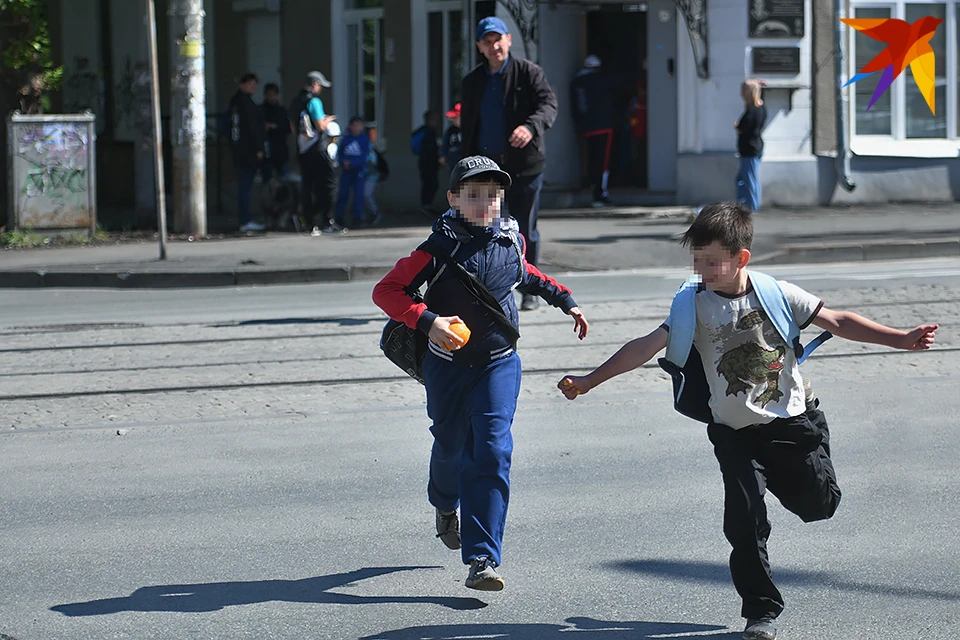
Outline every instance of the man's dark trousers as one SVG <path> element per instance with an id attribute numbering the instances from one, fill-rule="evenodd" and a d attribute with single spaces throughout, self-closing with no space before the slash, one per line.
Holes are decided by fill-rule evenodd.
<path id="1" fill-rule="evenodd" d="M 836 512 L 841 496 L 830 455 L 829 432 L 824 414 L 817 409 L 811 409 L 795 418 L 778 418 L 767 424 L 750 426 L 736 430 L 721 424 L 710 423 L 707 430 L 722 472 L 725 497 L 723 526 L 725 535 L 733 548 L 730 558 L 730 567 L 734 585 L 742 599 L 742 618 L 778 617 L 784 606 L 783 598 L 772 580 L 766 542 L 771 530 L 763 497 L 767 488 L 778 498 L 783 506 L 806 522 L 828 519 Z"/>
<path id="2" fill-rule="evenodd" d="M 325 226 L 329 220 L 336 188 L 336 176 L 334 168 L 325 150 L 321 149 L 319 142 L 304 153 L 299 155 L 299 160 L 301 171 L 301 212 L 308 230 L 314 228 L 316 213 L 320 214 L 319 224 Z"/>
<path id="3" fill-rule="evenodd" d="M 542 173 L 531 176 L 522 176 L 512 177 L 512 186 L 507 190 L 505 199 L 508 214 L 518 221 L 520 231 L 526 241 L 526 259 L 529 264 L 536 266 L 538 262 L 539 252 L 539 233 L 537 229 L 537 221 L 540 202 L 540 196 L 543 184 Z"/>

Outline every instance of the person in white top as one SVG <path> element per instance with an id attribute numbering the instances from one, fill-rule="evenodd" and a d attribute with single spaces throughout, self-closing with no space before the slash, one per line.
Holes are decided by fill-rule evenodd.
<path id="1" fill-rule="evenodd" d="M 696 324 L 694 344 L 702 359 L 710 391 L 710 408 L 714 418 L 706 428 L 722 473 L 725 495 L 723 530 L 733 549 L 729 560 L 733 581 L 742 601 L 741 615 L 747 619 L 743 640 L 773 640 L 776 636 L 776 619 L 784 608 L 783 598 L 772 580 L 767 550 L 770 527 L 763 498 L 768 488 L 786 508 L 807 522 L 832 518 L 841 496 L 830 454 L 829 430 L 818 400 L 806 398 L 797 359 L 760 305 L 747 272 L 753 235 L 752 213 L 740 203 L 722 203 L 705 206 L 681 239 L 693 251 L 693 269 L 700 277 L 705 289 L 696 295 Z M 908 350 L 928 350 L 934 343 L 937 324 L 922 324 L 908 330 L 897 330 L 874 322 L 852 312 L 828 309 L 819 298 L 787 282 L 778 282 L 800 328 L 814 324 L 842 338 Z M 646 336 L 633 340 L 586 376 L 565 376 L 557 385 L 568 399 L 574 399 L 605 381 L 643 365 L 666 347 L 671 319 Z"/>

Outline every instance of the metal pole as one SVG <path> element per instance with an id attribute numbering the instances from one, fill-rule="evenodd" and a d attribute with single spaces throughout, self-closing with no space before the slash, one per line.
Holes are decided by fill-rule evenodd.
<path id="1" fill-rule="evenodd" d="M 155 4 L 155 0 L 145 0 L 148 25 L 148 53 L 151 78 L 150 92 L 151 96 L 151 109 L 153 125 L 152 140 L 155 152 L 154 157 L 154 168 L 156 191 L 156 201 L 160 247 L 160 260 L 165 260 L 167 253 L 166 247 L 167 237 L 165 190 L 161 125 L 161 117 L 159 97 L 159 80 Z"/>
<path id="2" fill-rule="evenodd" d="M 170 15 L 173 19 L 171 32 L 175 39 L 174 71 L 171 94 L 174 107 L 172 111 L 174 144 L 175 223 L 182 230 L 193 236 L 207 235 L 206 204 L 206 134 L 203 25 L 204 15 L 202 0 L 171 0 Z"/>

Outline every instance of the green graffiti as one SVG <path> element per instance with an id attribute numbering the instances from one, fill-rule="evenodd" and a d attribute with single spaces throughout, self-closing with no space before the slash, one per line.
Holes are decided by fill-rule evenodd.
<path id="1" fill-rule="evenodd" d="M 28 197 L 44 196 L 59 199 L 66 199 L 86 191 L 87 181 L 87 169 L 72 169 L 59 166 L 50 166 L 34 165 L 28 173 L 25 180 L 23 190 Z"/>

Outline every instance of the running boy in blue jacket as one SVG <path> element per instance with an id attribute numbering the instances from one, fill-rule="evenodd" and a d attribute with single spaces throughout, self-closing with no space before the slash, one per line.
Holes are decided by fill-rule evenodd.
<path id="1" fill-rule="evenodd" d="M 402 260 L 375 287 L 372 300 L 392 318 L 429 335 L 429 349 L 421 366 L 434 439 L 429 468 L 428 499 L 436 510 L 436 535 L 449 549 L 461 549 L 462 561 L 470 567 L 465 587 L 498 592 L 505 584 L 496 569 L 500 564 L 505 521 L 510 494 L 509 476 L 513 447 L 512 428 L 521 382 L 521 366 L 515 343 L 519 321 L 513 289 L 540 296 L 572 317 L 580 340 L 587 336 L 588 324 L 568 290 L 525 260 L 525 243 L 514 218 L 500 216 L 505 190 L 512 178 L 488 157 L 475 156 L 462 159 L 452 169 L 447 197 L 451 208 L 436 220 L 429 240 L 481 282 L 499 304 L 505 318 L 499 320 L 467 290 L 460 271 L 421 247 Z M 472 332 L 467 343 L 449 328 L 451 324 L 463 321 Z M 428 283 L 424 303 L 416 303 L 409 293 Z"/>

